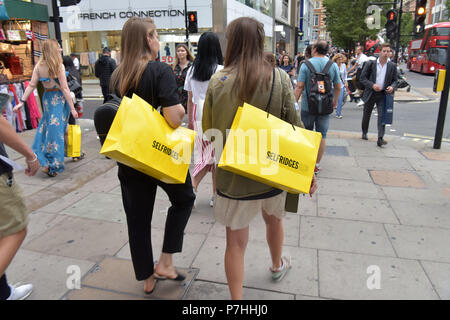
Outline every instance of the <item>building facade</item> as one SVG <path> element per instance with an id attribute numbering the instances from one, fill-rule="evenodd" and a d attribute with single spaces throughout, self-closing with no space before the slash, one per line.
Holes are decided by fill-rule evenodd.
<path id="1" fill-rule="evenodd" d="M 298 42 L 298 51 L 303 52 L 309 44 L 313 42 L 314 22 L 314 12 L 315 0 L 302 0 L 298 1 L 298 5 L 299 29 L 303 34 L 300 38 Z"/>
<path id="2" fill-rule="evenodd" d="M 328 31 L 327 33 L 326 22 L 326 14 L 325 9 L 323 5 L 323 1 L 321 0 L 315 0 L 314 3 L 313 29 L 312 41 L 313 40 L 322 40 L 331 41 L 330 36 Z"/>

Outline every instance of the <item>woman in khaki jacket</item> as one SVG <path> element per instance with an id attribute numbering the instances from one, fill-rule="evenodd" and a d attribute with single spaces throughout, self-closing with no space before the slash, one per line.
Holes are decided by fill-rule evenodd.
<path id="1" fill-rule="evenodd" d="M 226 34 L 227 46 L 224 69 L 218 72 L 211 78 L 204 105 L 202 122 L 203 130 L 208 135 L 207 129 L 219 129 L 223 137 L 222 146 L 225 145 L 226 130 L 230 129 L 238 107 L 245 102 L 265 110 L 270 101 L 270 113 L 290 123 L 304 127 L 294 107 L 295 98 L 289 77 L 285 72 L 273 67 L 264 57 L 264 29 L 262 24 L 253 18 L 242 17 L 232 21 L 228 26 Z M 244 255 L 248 240 L 249 226 L 252 219 L 261 211 L 266 225 L 266 234 L 272 262 L 270 269 L 274 282 L 282 279 L 291 266 L 289 257 L 281 256 L 284 237 L 282 219 L 285 215 L 286 192 L 227 171 L 218 168 L 216 172 L 217 196 L 214 211 L 215 219 L 226 226 L 227 242 L 225 256 L 225 270 L 232 299 L 242 299 L 242 292 L 244 273 Z M 311 194 L 315 192 L 317 187 L 313 179 Z M 270 99 L 272 84 L 274 93 Z"/>

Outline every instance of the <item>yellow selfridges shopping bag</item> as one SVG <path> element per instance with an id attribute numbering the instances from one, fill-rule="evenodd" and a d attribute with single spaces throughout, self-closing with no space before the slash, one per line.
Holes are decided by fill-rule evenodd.
<path id="1" fill-rule="evenodd" d="M 69 125 L 68 127 L 68 131 L 67 152 L 67 157 L 80 157 L 81 155 L 81 129 L 79 125 Z"/>
<path id="2" fill-rule="evenodd" d="M 243 107 L 239 107 L 230 129 L 218 167 L 277 188 L 293 193 L 309 193 L 322 134 L 297 127 L 292 125 L 260 109 L 245 103 Z"/>
<path id="3" fill-rule="evenodd" d="M 134 94 L 131 99 L 124 97 L 119 108 L 100 152 L 104 155 L 166 183 L 180 184 L 185 182 L 190 162 L 196 133 L 192 130 L 182 127 L 173 130 L 162 115 L 143 99 Z"/>

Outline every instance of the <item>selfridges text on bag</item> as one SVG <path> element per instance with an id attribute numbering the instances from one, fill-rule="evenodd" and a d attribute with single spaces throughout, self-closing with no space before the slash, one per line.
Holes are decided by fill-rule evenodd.
<path id="1" fill-rule="evenodd" d="M 245 103 L 243 107 L 238 108 L 225 144 L 218 166 L 223 169 L 286 191 L 293 194 L 309 193 L 322 134 L 295 126 L 269 113 L 272 91 L 265 111 Z"/>
<path id="2" fill-rule="evenodd" d="M 313 65 L 310 61 L 306 60 L 305 59 L 305 63 L 311 72 L 309 84 L 309 91 L 306 92 L 307 96 L 308 108 L 310 114 L 317 115 L 327 115 L 333 113 L 333 93 L 331 77 L 328 73 L 331 67 L 334 62 L 331 60 L 329 60 L 324 68 L 321 72 L 317 72 Z"/>
<path id="3" fill-rule="evenodd" d="M 116 114 L 100 153 L 132 168 L 148 175 L 165 183 L 178 184 L 185 183 L 187 176 L 196 134 L 195 131 L 180 126 L 175 129 L 170 126 L 161 114 L 148 103 L 134 93 L 132 99 L 124 96 Z"/>

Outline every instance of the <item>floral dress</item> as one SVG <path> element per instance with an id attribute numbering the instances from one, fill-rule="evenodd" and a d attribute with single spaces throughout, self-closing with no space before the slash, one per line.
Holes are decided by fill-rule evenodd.
<path id="1" fill-rule="evenodd" d="M 181 104 L 182 104 L 186 112 L 187 112 L 187 105 L 188 95 L 187 91 L 184 90 L 184 86 L 187 73 L 188 69 L 192 66 L 192 62 L 188 61 L 188 63 L 186 67 L 182 70 L 179 64 L 176 65 L 174 69 L 174 74 L 176 78 L 177 86 L 177 91 L 179 95 Z"/>
<path id="2" fill-rule="evenodd" d="M 32 147 L 33 152 L 37 155 L 41 167 L 48 167 L 50 174 L 64 171 L 64 155 L 65 151 L 64 144 L 64 136 L 70 112 L 70 108 L 65 99 L 64 94 L 59 90 L 54 91 L 45 91 L 42 101 L 43 103 L 43 116 L 38 126 L 36 135 Z M 51 81 L 47 78 L 41 78 L 40 81 L 45 82 Z"/>

